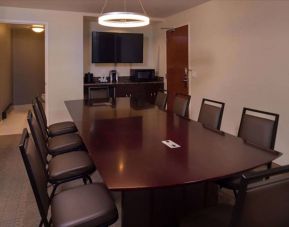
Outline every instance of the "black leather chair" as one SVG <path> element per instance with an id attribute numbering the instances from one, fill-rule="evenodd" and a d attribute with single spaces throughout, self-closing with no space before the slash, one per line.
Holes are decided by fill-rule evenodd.
<path id="1" fill-rule="evenodd" d="M 268 149 L 274 149 L 279 119 L 279 115 L 275 113 L 266 112 L 248 108 L 244 108 L 242 114 L 238 135 L 240 137 L 247 143 L 261 148 Z M 218 184 L 222 187 L 232 189 L 236 195 L 240 187 L 240 180 L 241 174 L 222 180 L 218 181 Z M 272 164 L 268 163 L 266 168 L 270 169 Z"/>
<path id="2" fill-rule="evenodd" d="M 55 123 L 49 126 L 48 127 L 46 115 L 44 110 L 43 106 L 39 97 L 36 97 L 33 101 L 34 104 L 37 105 L 37 106 L 39 110 L 39 120 L 43 126 L 45 133 L 47 133 L 47 136 L 52 137 L 64 134 L 77 132 L 77 129 L 74 123 L 70 121 L 61 122 Z"/>
<path id="3" fill-rule="evenodd" d="M 241 177 L 241 185 L 235 205 L 231 206 L 227 204 L 219 204 L 218 206 L 209 208 L 196 213 L 184 219 L 183 220 L 180 226 L 183 227 L 195 226 L 202 227 L 259 227 L 271 227 L 275 226 L 282 227 L 287 227 L 289 224 L 289 217 L 288 213 L 289 207 L 289 165 L 280 167 L 255 173 L 247 173 Z M 269 180 L 264 180 L 270 178 Z"/>
<path id="4" fill-rule="evenodd" d="M 51 225 L 55 227 L 86 226 L 107 226 L 114 223 L 118 218 L 118 212 L 110 193 L 104 184 L 97 183 L 80 186 L 57 193 L 53 198 L 49 197 L 47 190 L 47 180 L 45 172 L 42 166 L 41 159 L 32 141 L 29 141 L 27 130 L 24 130 L 19 146 L 19 147 L 33 191 L 41 217 L 41 222 L 39 226 L 43 226 L 47 227 Z M 48 210 L 51 205 L 51 217 L 48 221 Z"/>
<path id="5" fill-rule="evenodd" d="M 48 150 L 44 140 L 43 140 L 39 126 L 35 118 L 32 117 L 31 111 L 28 115 L 28 122 L 31 133 L 38 152 L 40 153 L 42 163 L 46 173 L 48 181 L 53 185 L 53 190 L 50 196 L 53 196 L 58 186 L 63 183 L 77 179 L 82 178 L 86 184 L 87 179 L 92 182 L 90 175 L 96 170 L 95 166 L 86 151 L 80 151 L 82 150 L 68 152 L 66 153 L 57 155 L 49 159 L 48 158 L 49 151 Z"/>
<path id="6" fill-rule="evenodd" d="M 158 91 L 157 94 L 155 101 L 155 105 L 159 107 L 159 109 L 164 110 L 166 109 L 167 97 L 167 93 L 166 93 L 162 91 Z"/>
<path id="7" fill-rule="evenodd" d="M 199 114 L 198 121 L 207 127 L 214 129 L 220 130 L 223 114 L 225 103 L 204 98 L 202 101 L 202 103 Z"/>
<path id="8" fill-rule="evenodd" d="M 178 115 L 184 117 L 188 117 L 188 108 L 190 103 L 190 99 L 191 97 L 192 96 L 188 95 L 177 93 L 174 99 L 173 108 L 173 112 Z"/>
<path id="9" fill-rule="evenodd" d="M 42 135 L 47 144 L 48 148 L 50 154 L 54 156 L 59 154 L 62 153 L 68 152 L 72 150 L 75 150 L 84 149 L 84 145 L 81 138 L 78 134 L 74 133 L 58 135 L 59 136 L 49 137 L 48 135 L 45 126 L 42 121 L 41 118 L 40 110 L 37 105 L 35 99 L 32 103 L 34 114 L 37 120 L 38 124 L 41 129 Z"/>
<path id="10" fill-rule="evenodd" d="M 238 133 L 238 136 L 249 142 L 262 147 L 269 149 L 274 149 L 277 131 L 279 120 L 279 114 L 268 112 L 258 110 L 249 108 L 244 108 L 242 114 L 240 125 Z M 264 117 L 260 116 L 255 116 L 259 114 L 264 115 Z M 251 111 L 254 115 L 250 114 Z"/>

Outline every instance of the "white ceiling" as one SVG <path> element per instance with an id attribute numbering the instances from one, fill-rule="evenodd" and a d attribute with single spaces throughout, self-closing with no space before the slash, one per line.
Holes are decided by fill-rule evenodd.
<path id="1" fill-rule="evenodd" d="M 49 9 L 54 10 L 75 11 L 79 12 L 96 13 L 100 13 L 101 9 L 104 4 L 105 0 L 0 0 L 0 6 L 6 6 L 26 8 Z M 182 11 L 203 3 L 210 0 L 142 0 L 143 5 L 147 13 L 150 17 L 159 18 L 164 18 L 175 14 Z M 138 12 L 142 12 L 141 8 L 139 4 L 139 0 L 108 0 L 107 6 L 105 11 L 124 11 L 124 2 L 126 2 L 127 7 L 127 11 Z"/>

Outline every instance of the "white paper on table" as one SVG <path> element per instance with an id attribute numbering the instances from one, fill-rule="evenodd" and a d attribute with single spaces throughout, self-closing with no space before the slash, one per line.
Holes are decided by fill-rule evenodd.
<path id="1" fill-rule="evenodd" d="M 161 141 L 161 142 L 170 148 L 173 148 L 171 149 L 176 148 L 182 147 L 181 146 L 174 142 L 170 140 L 165 140 Z"/>

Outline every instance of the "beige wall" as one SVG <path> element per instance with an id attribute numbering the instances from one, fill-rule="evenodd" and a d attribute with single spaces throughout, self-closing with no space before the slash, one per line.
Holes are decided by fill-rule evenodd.
<path id="1" fill-rule="evenodd" d="M 86 18 L 84 21 L 84 73 L 88 72 L 92 72 L 96 76 L 108 76 L 110 70 L 115 69 L 119 72 L 120 76 L 129 76 L 129 72 L 130 68 L 155 68 L 154 62 L 153 49 L 153 25 L 137 28 L 131 28 L 127 29 L 123 28 L 120 29 L 104 27 L 99 25 L 96 18 L 92 19 L 93 18 Z M 118 63 L 115 68 L 113 64 L 91 63 L 91 35 L 92 31 L 112 32 L 129 33 L 144 33 L 144 63 L 130 64 Z"/>
<path id="2" fill-rule="evenodd" d="M 0 24 L 0 114 L 4 111 L 7 106 L 12 103 L 12 82 L 11 63 L 11 29 L 9 25 L 4 24 Z"/>
<path id="3" fill-rule="evenodd" d="M 160 69 L 160 74 L 164 75 L 166 71 L 165 33 L 160 27 L 174 27 L 189 24 L 190 34 L 189 64 L 193 72 L 190 77 L 191 111 L 191 118 L 197 119 L 202 97 L 206 97 L 226 102 L 222 129 L 230 133 L 236 134 L 239 124 L 242 108 L 244 106 L 280 113 L 280 121 L 275 148 L 285 154 L 277 161 L 281 164 L 289 163 L 289 142 L 288 138 L 289 132 L 289 109 L 285 100 L 289 94 L 289 66 L 288 62 L 289 56 L 289 31 L 288 27 L 289 15 L 289 1 L 273 1 L 213 0 L 169 18 L 164 23 L 160 24 L 154 31 L 155 66 Z M 36 21 L 40 21 L 48 25 L 47 35 L 48 51 L 46 83 L 47 82 L 48 101 L 50 122 L 65 120 L 70 117 L 63 104 L 64 100 L 82 98 L 83 58 L 83 17 L 82 13 L 0 7 L 0 21 L 22 21 L 26 23 Z M 197 77 L 192 77 L 193 73 Z"/>
<path id="4" fill-rule="evenodd" d="M 190 41 L 189 46 L 189 63 L 193 72 L 190 76 L 191 112 L 191 118 L 196 120 L 198 115 L 202 98 L 205 97 L 222 101 L 226 103 L 221 130 L 234 134 L 237 132 L 243 106 L 279 113 L 280 119 L 275 149 L 283 152 L 283 156 L 276 161 L 280 164 L 289 164 L 289 106 L 287 102 L 289 95 L 289 28 L 288 24 L 289 18 L 289 1 L 247 1 L 213 0 L 177 15 L 170 17 L 155 30 L 157 37 L 155 44 L 162 47 L 162 56 L 165 56 L 165 32 L 158 28 L 189 24 Z M 166 69 L 165 61 L 161 58 L 161 72 L 165 73 Z"/>
<path id="5" fill-rule="evenodd" d="M 0 22 L 21 22 L 26 24 L 35 23 L 45 23 L 47 26 L 46 36 L 47 46 L 47 52 L 46 67 L 47 72 L 46 79 L 46 86 L 48 109 L 48 115 L 50 123 L 70 119 L 69 114 L 66 109 L 64 103 L 65 100 L 81 99 L 83 95 L 83 15 L 80 13 L 46 10 L 29 9 L 6 7 L 0 7 Z"/>
<path id="6" fill-rule="evenodd" d="M 46 33 L 34 33 L 31 29 L 23 28 L 13 28 L 12 31 L 12 44 L 13 54 L 12 58 L 13 72 L 13 105 L 31 104 L 32 97 L 38 96 L 45 92 L 44 88 L 45 82 L 45 63 L 44 65 L 45 60 L 44 53 L 45 55 L 44 34 Z"/>

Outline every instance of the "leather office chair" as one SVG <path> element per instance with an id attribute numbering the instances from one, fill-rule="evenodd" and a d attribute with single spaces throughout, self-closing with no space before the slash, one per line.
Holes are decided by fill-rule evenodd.
<path id="1" fill-rule="evenodd" d="M 238 136 L 242 138 L 247 141 L 265 148 L 270 149 L 274 149 L 277 131 L 279 119 L 279 114 L 262 111 L 248 108 L 243 108 L 242 116 L 238 134 Z M 267 118 L 248 114 L 248 112 L 256 113 L 258 114 L 265 115 L 270 118 Z"/>
<path id="2" fill-rule="evenodd" d="M 247 173 L 242 176 L 240 190 L 234 207 L 224 204 L 219 204 L 218 206 L 209 208 L 196 213 L 189 217 L 183 220 L 180 226 L 183 227 L 195 226 L 202 227 L 212 227 L 210 226 L 223 227 L 227 226 L 234 227 L 270 227 L 274 226 L 283 227 L 288 226 L 289 220 L 288 209 L 289 211 L 289 165 L 288 165 L 256 173 Z M 269 180 L 263 180 L 269 178 Z"/>
<path id="3" fill-rule="evenodd" d="M 35 138 L 36 141 L 40 141 L 39 143 L 43 144 L 43 148 L 44 146 L 47 150 L 47 153 L 51 155 L 52 156 L 56 156 L 65 153 L 75 151 L 80 151 L 83 145 L 82 141 L 80 137 L 79 135 L 75 134 L 66 134 L 61 136 L 57 136 L 52 138 L 49 138 L 48 142 L 44 137 L 37 121 L 33 115 L 31 111 L 29 111 L 27 115 L 27 120 L 28 124 L 32 130 L 36 131 Z M 78 141 L 73 141 L 74 137 L 73 138 L 62 141 L 61 139 L 65 137 L 62 137 L 68 135 L 74 135 L 78 136 L 75 138 L 79 138 L 80 142 L 76 143 Z M 56 146 L 51 146 L 51 145 L 55 145 Z"/>
<path id="4" fill-rule="evenodd" d="M 220 130 L 223 114 L 225 103 L 208 99 L 203 99 L 202 102 L 198 119 L 198 121 L 207 127 L 214 129 Z"/>
<path id="5" fill-rule="evenodd" d="M 47 191 L 47 178 L 41 162 L 39 154 L 36 150 L 34 144 L 29 139 L 29 135 L 26 129 L 23 132 L 19 147 L 34 194 L 41 217 L 40 226 L 44 225 L 46 227 L 53 225 L 54 227 L 85 226 L 107 226 L 114 223 L 118 218 L 118 212 L 111 196 L 104 184 L 99 183 L 89 184 L 62 191 L 56 194 L 54 197 L 50 198 Z M 48 210 L 51 205 L 51 217 L 48 221 Z"/>
<path id="6" fill-rule="evenodd" d="M 159 109 L 164 110 L 166 109 L 167 98 L 167 94 L 166 93 L 162 91 L 158 91 L 157 94 L 155 101 L 155 105 L 159 107 Z"/>
<path id="7" fill-rule="evenodd" d="M 54 185 L 52 193 L 51 192 L 52 197 L 56 189 L 60 184 L 73 180 L 81 178 L 86 182 L 86 180 L 92 181 L 90 176 L 96 169 L 91 159 L 86 151 L 73 151 L 55 156 L 48 160 L 48 151 L 47 146 L 41 135 L 41 131 L 35 119 L 33 118 L 31 112 L 28 116 L 28 122 L 31 133 L 38 152 L 39 152 L 43 166 L 46 172 L 47 177 L 49 182 Z"/>
<path id="8" fill-rule="evenodd" d="M 40 120 L 43 128 L 43 129 L 47 135 L 47 136 L 52 137 L 64 134 L 77 132 L 77 129 L 74 123 L 70 121 L 61 122 L 55 123 L 49 126 L 48 127 L 46 115 L 42 104 L 39 97 L 37 97 L 33 100 L 33 104 L 38 106 L 39 112 L 39 122 Z"/>
<path id="9" fill-rule="evenodd" d="M 181 94 L 177 93 L 174 100 L 173 108 L 173 112 L 178 115 L 184 117 L 188 117 L 188 109 L 190 102 L 190 100 L 191 96 L 189 95 Z"/>
<path id="10" fill-rule="evenodd" d="M 77 150 L 84 149 L 84 145 L 81 138 L 78 134 L 72 133 L 68 134 L 64 134 L 52 137 L 49 137 L 47 133 L 46 129 L 41 119 L 40 108 L 39 110 L 38 106 L 35 101 L 33 101 L 32 106 L 33 106 L 33 110 L 39 126 L 41 128 L 42 136 L 46 142 L 48 147 L 49 153 L 54 156 L 59 154 L 62 153 L 68 152 L 72 150 Z"/>
<path id="11" fill-rule="evenodd" d="M 278 125 L 279 118 L 278 114 L 247 108 L 243 108 L 243 110 L 239 129 L 238 136 L 242 138 L 246 143 L 266 149 L 274 149 Z M 234 190 L 235 197 L 241 185 L 240 180 L 241 175 L 237 175 L 223 180 L 218 181 L 218 184 L 222 187 Z M 266 168 L 270 169 L 272 164 L 273 163 L 268 163 Z"/>

